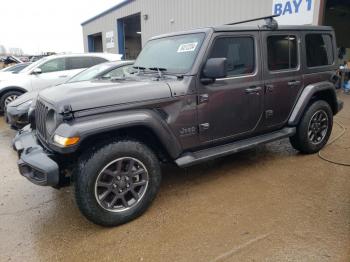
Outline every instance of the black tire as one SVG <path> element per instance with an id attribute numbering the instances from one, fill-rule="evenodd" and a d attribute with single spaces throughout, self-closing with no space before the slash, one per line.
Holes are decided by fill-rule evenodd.
<path id="1" fill-rule="evenodd" d="M 127 140 L 125 141 L 114 141 L 107 145 L 101 146 L 80 161 L 79 166 L 75 174 L 75 196 L 77 204 L 82 213 L 91 221 L 96 224 L 109 227 L 119 225 L 130 221 L 138 217 L 146 211 L 154 199 L 159 189 L 161 181 L 161 173 L 159 161 L 152 151 L 142 143 L 134 141 Z M 114 161 L 125 161 L 121 158 L 132 158 L 141 163 L 147 172 L 148 182 L 144 189 L 143 194 L 134 204 L 130 209 L 116 212 L 110 211 L 101 205 L 102 201 L 98 200 L 99 196 L 97 192 L 100 188 L 97 187 L 97 181 L 101 182 L 100 177 L 105 175 L 103 170 Z M 109 194 L 113 196 L 118 194 L 113 192 Z M 111 182 L 116 188 L 116 182 Z M 107 190 L 117 190 L 114 187 Z M 116 175 L 113 173 L 113 181 Z M 116 172 L 122 174 L 121 171 L 114 171 Z M 132 185 L 130 188 L 137 188 Z"/>
<path id="2" fill-rule="evenodd" d="M 333 114 L 332 110 L 327 102 L 322 100 L 318 100 L 311 104 L 306 110 L 302 118 L 297 127 L 296 134 L 290 138 L 290 142 L 294 148 L 302 153 L 307 154 L 311 154 L 319 152 L 327 143 L 331 134 L 333 125 Z M 314 122 L 315 118 L 327 119 L 327 123 L 325 119 L 324 121 L 317 126 L 313 127 Z M 327 126 L 327 129 L 323 129 L 322 125 L 323 127 Z M 317 116 L 318 113 L 320 117 Z"/>
<path id="3" fill-rule="evenodd" d="M 7 103 L 6 100 L 11 97 L 16 97 L 16 98 L 22 95 L 24 93 L 17 91 L 9 91 L 5 93 L 4 93 L 1 98 L 0 101 L 0 110 L 4 112 L 5 111 L 6 103 Z"/>

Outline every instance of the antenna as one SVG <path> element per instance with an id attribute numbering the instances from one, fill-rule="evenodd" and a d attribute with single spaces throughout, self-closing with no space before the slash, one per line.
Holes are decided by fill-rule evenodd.
<path id="1" fill-rule="evenodd" d="M 264 25 L 264 27 L 270 29 L 274 30 L 278 28 L 278 24 L 276 20 L 273 18 L 280 16 L 278 15 L 272 15 L 270 16 L 260 17 L 258 18 L 241 21 L 227 24 L 225 25 L 234 25 L 241 24 L 249 22 L 257 21 L 261 20 L 265 20 L 266 25 Z"/>

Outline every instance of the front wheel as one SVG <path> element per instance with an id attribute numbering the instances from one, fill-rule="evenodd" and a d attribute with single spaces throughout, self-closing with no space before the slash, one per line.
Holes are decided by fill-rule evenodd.
<path id="1" fill-rule="evenodd" d="M 76 201 L 81 211 L 90 221 L 103 226 L 114 226 L 122 224 L 132 220 L 141 215 L 149 206 L 155 197 L 160 186 L 161 176 L 159 161 L 151 150 L 143 144 L 133 141 L 118 141 L 102 147 L 98 149 L 80 163 L 80 167 L 76 175 L 75 190 Z"/>
<path id="2" fill-rule="evenodd" d="M 308 154 L 312 154 L 317 152 L 321 150 L 327 143 L 331 133 L 333 125 L 333 113 L 328 103 L 322 100 L 320 100 L 315 102 L 308 107 L 303 116 L 297 128 L 296 134 L 289 139 L 293 147 L 303 153 Z"/>

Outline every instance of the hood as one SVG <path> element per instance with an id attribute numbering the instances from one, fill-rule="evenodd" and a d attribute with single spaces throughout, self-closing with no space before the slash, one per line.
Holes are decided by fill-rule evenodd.
<path id="1" fill-rule="evenodd" d="M 73 111 L 76 111 L 101 107 L 128 103 L 145 101 L 149 100 L 167 98 L 171 97 L 171 93 L 168 84 L 162 81 L 153 81 L 148 79 L 137 81 L 124 80 L 116 82 L 101 80 L 86 81 L 73 83 L 68 83 L 53 87 L 40 91 L 39 96 L 48 102 L 56 106 L 60 110 L 66 105 L 70 105 Z"/>
<path id="2" fill-rule="evenodd" d="M 15 107 L 16 107 L 29 101 L 32 100 L 32 101 L 35 100 L 38 94 L 38 91 L 30 91 L 32 92 L 28 92 L 22 95 L 8 105 L 8 106 Z"/>

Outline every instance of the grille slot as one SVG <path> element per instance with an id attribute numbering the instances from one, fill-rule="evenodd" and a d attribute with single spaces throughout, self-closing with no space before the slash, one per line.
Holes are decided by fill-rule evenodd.
<path id="1" fill-rule="evenodd" d="M 42 138 L 46 141 L 48 137 L 48 136 L 45 124 L 46 123 L 46 119 L 49 109 L 42 101 L 38 100 L 36 103 L 35 116 L 36 114 L 36 125 L 37 131 L 41 137 Z"/>

